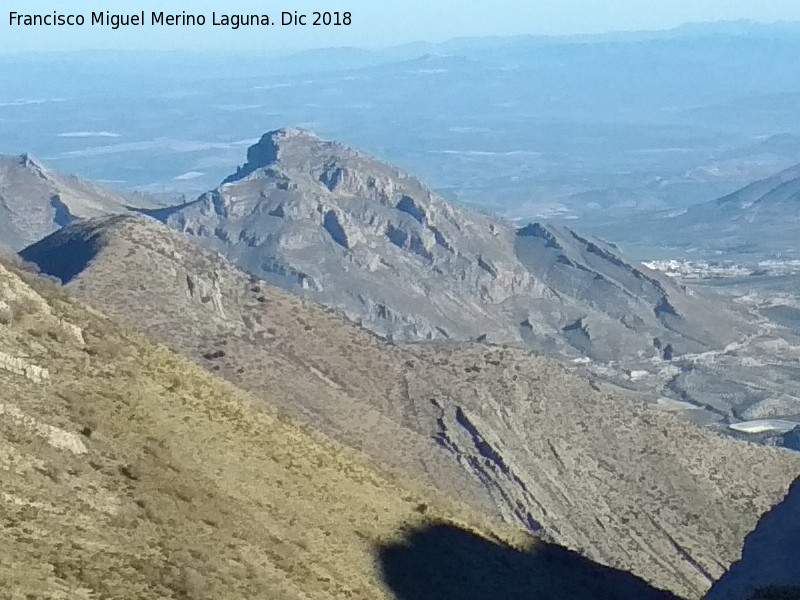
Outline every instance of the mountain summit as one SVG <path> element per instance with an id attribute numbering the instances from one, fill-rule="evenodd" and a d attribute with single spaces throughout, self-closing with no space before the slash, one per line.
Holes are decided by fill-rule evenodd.
<path id="1" fill-rule="evenodd" d="M 0 243 L 18 250 L 38 240 L 76 219 L 96 217 L 106 214 L 126 212 L 127 197 L 75 176 L 62 175 L 47 168 L 29 154 L 18 156 L 0 156 Z"/>
<path id="2" fill-rule="evenodd" d="M 615 247 L 565 229 L 536 223 L 520 230 L 504 220 L 449 203 L 417 179 L 360 152 L 295 128 L 269 132 L 248 150 L 247 162 L 217 188 L 191 203 L 156 213 L 165 223 L 220 251 L 245 270 L 294 292 L 340 310 L 382 336 L 408 340 L 482 340 L 517 343 L 571 357 L 585 356 L 602 360 L 631 356 L 661 359 L 727 344 L 739 336 L 739 321 L 697 293 L 693 295 L 669 279 L 624 258 Z"/>

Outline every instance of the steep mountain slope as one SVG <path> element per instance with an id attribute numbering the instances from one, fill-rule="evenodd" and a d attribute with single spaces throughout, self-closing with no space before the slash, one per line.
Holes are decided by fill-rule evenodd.
<path id="1" fill-rule="evenodd" d="M 750 211 L 749 215 L 740 215 L 749 220 L 763 210 L 796 208 L 797 202 L 800 197 L 800 165 L 795 165 L 771 177 L 753 183 L 736 192 L 717 200 L 714 204 L 723 209 L 733 210 Z"/>
<path id="2" fill-rule="evenodd" d="M 518 342 L 571 357 L 585 356 L 601 360 L 662 357 L 697 352 L 739 340 L 748 327 L 716 301 L 684 290 L 668 278 L 626 260 L 615 248 L 569 231 L 534 224 L 519 231 L 508 222 L 447 203 L 418 180 L 357 151 L 298 130 L 270 131 L 248 150 L 248 161 L 217 189 L 184 206 L 152 213 L 169 225 L 222 252 L 241 268 L 284 288 L 344 312 L 373 331 L 401 340 L 486 338 L 492 342 Z"/>
<path id="3" fill-rule="evenodd" d="M 777 256 L 800 258 L 800 250 L 797 246 L 795 232 L 800 224 L 800 165 L 796 165 L 770 177 L 752 183 L 739 190 L 721 198 L 695 205 L 681 212 L 667 211 L 648 216 L 628 227 L 610 227 L 604 228 L 618 239 L 645 245 L 650 244 L 674 247 L 678 257 L 680 250 L 693 249 L 693 257 L 736 260 L 753 262 Z"/>
<path id="4" fill-rule="evenodd" d="M 762 513 L 779 500 L 800 470 L 800 456 L 725 439 L 669 415 L 655 413 L 624 395 L 589 384 L 550 360 L 516 349 L 470 344 L 405 345 L 389 343 L 320 306 L 295 297 L 234 268 L 230 263 L 152 220 L 116 216 L 70 225 L 22 253 L 45 272 L 68 281 L 68 289 L 134 326 L 145 330 L 256 396 L 262 405 L 274 407 L 359 449 L 390 471 L 412 476 L 439 488 L 442 492 L 536 530 L 542 528 L 548 537 L 605 565 L 632 571 L 656 586 L 697 599 L 739 554 L 741 543 Z"/>
<path id="5" fill-rule="evenodd" d="M 733 565 L 729 571 L 714 585 L 704 600 L 746 600 L 755 590 L 778 586 L 793 587 L 800 591 L 800 480 L 798 480 L 782 503 L 775 507 L 760 520 L 758 526 L 746 539 L 741 560 Z"/>
<path id="6" fill-rule="evenodd" d="M 131 199 L 93 183 L 71 176 L 62 175 L 49 170 L 28 154 L 16 157 L 0 156 L 0 244 L 18 250 L 40 239 L 77 218 L 88 218 L 111 213 L 126 212 L 125 206 Z"/>
<path id="7" fill-rule="evenodd" d="M 425 594 L 431 589 L 468 600 L 486 598 L 487 589 L 500 600 L 582 598 L 587 591 L 596 598 L 675 600 L 670 594 L 657 591 L 628 574 L 601 567 L 567 551 L 489 523 L 463 507 L 381 475 L 336 444 L 264 409 L 255 410 L 248 395 L 202 371 L 175 353 L 124 330 L 105 317 L 65 296 L 58 288 L 0 259 L 0 446 L 0 595 L 5 598 L 234 599 L 320 599 L 340 598 L 412 600 L 407 594 L 410 581 Z M 425 557 L 435 548 L 439 568 Z"/>

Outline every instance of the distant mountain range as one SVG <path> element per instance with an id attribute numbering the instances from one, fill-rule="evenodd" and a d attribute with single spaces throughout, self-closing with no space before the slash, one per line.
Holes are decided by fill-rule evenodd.
<path id="1" fill-rule="evenodd" d="M 794 233 L 800 222 L 800 165 L 795 165 L 773 176 L 753 183 L 725 197 L 690 209 L 683 215 L 676 216 L 672 222 L 689 231 L 697 232 L 700 239 L 708 239 L 708 235 L 701 235 L 703 231 L 714 231 L 713 244 L 723 250 L 727 245 L 733 250 L 783 253 L 794 256 L 800 253 L 800 246 Z"/>
<path id="2" fill-rule="evenodd" d="M 766 259 L 783 257 L 793 259 L 800 257 L 800 245 L 795 234 L 800 224 L 800 165 L 795 165 L 769 177 L 757 181 L 721 198 L 697 204 L 679 211 L 668 210 L 632 218 L 635 227 L 602 227 L 602 232 L 629 243 L 644 245 L 662 245 L 664 254 L 672 252 L 672 256 L 693 256 L 700 259 L 739 261 L 753 263 Z"/>

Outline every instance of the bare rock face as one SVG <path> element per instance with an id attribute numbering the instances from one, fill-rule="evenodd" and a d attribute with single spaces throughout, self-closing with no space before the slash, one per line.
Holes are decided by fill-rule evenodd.
<path id="1" fill-rule="evenodd" d="M 340 310 L 378 334 L 399 340 L 472 339 L 521 344 L 573 358 L 580 356 L 603 360 L 631 357 L 662 360 L 665 354 L 651 342 L 657 338 L 674 356 L 721 346 L 740 338 L 742 323 L 706 297 L 693 296 L 669 279 L 625 259 L 614 247 L 561 228 L 532 224 L 520 230 L 501 219 L 458 207 L 443 200 L 417 179 L 357 151 L 300 130 L 281 130 L 268 133 L 248 151 L 247 162 L 217 189 L 188 204 L 156 213 L 168 225 L 219 251 L 243 269 L 295 293 Z"/>
<path id="2" fill-rule="evenodd" d="M 19 250 L 77 219 L 88 218 L 127 211 L 126 205 L 130 199 L 96 184 L 71 176 L 61 175 L 48 169 L 28 154 L 17 157 L 0 156 L 0 244 Z"/>

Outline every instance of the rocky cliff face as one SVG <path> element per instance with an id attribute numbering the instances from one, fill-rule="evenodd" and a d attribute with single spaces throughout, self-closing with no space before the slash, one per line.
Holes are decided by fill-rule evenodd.
<path id="1" fill-rule="evenodd" d="M 781 498 L 800 469 L 800 456 L 722 438 L 697 426 L 654 411 L 621 392 L 580 379 L 553 361 L 521 349 L 441 341 L 428 344 L 390 343 L 353 324 L 335 312 L 299 298 L 233 267 L 228 261 L 151 220 L 115 217 L 73 224 L 23 252 L 44 271 L 68 281 L 68 290 L 185 353 L 199 364 L 251 392 L 258 401 L 290 415 L 360 451 L 389 472 L 414 478 L 470 505 L 540 533 L 602 564 L 631 571 L 656 586 L 697 599 L 738 555 L 745 535 L 754 527 L 759 516 Z M 563 253 L 569 258 L 584 246 L 569 247 L 562 239 Z"/>
<path id="2" fill-rule="evenodd" d="M 0 156 L 0 244 L 18 250 L 38 240 L 74 220 L 127 211 L 125 206 L 131 199 L 93 183 L 71 176 L 62 175 L 50 170 L 28 154 L 17 157 Z"/>
<path id="3" fill-rule="evenodd" d="M 662 359 L 738 340 L 740 321 L 662 276 L 625 259 L 614 247 L 563 229 L 533 224 L 519 231 L 506 221 L 449 204 L 416 179 L 357 151 L 298 130 L 281 130 L 269 133 L 248 151 L 248 161 L 217 189 L 184 206 L 157 213 L 169 225 L 222 252 L 243 269 L 291 291 L 340 310 L 377 333 L 400 340 L 480 340 L 517 343 L 571 357 L 583 356 L 603 360 L 628 356 Z"/>

